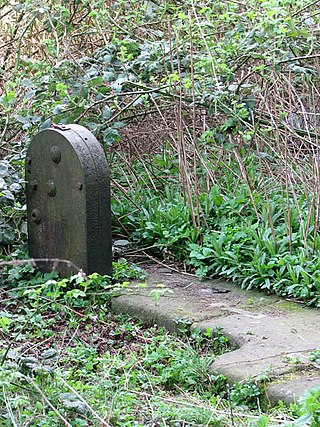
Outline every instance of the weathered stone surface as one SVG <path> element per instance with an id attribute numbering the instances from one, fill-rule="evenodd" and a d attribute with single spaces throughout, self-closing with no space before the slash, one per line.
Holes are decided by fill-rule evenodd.
<path id="1" fill-rule="evenodd" d="M 268 400 L 271 404 L 277 404 L 280 400 L 287 404 L 297 401 L 308 391 L 313 388 L 319 387 L 320 381 L 319 373 L 318 375 L 315 371 L 302 370 L 302 371 L 296 370 L 298 371 L 283 376 L 267 385 L 266 383 L 266 396 Z"/>
<path id="2" fill-rule="evenodd" d="M 84 127 L 77 125 L 65 125 L 43 130 L 35 136 L 31 143 L 27 155 L 25 168 L 26 182 L 28 225 L 28 239 L 30 256 L 39 259 L 57 259 L 70 261 L 87 274 L 95 272 L 111 275 L 111 262 L 112 258 L 111 235 L 110 182 L 109 172 L 104 152 L 96 138 Z M 74 268 L 63 262 L 59 262 L 54 265 L 62 275 L 68 275 Z M 53 262 L 40 262 L 36 265 L 43 271 L 50 271 L 53 267 Z"/>
<path id="3" fill-rule="evenodd" d="M 184 294 L 176 290 L 173 295 L 165 293 L 157 302 L 150 294 L 152 290 L 157 289 L 150 285 L 147 290 L 133 289 L 129 292 L 124 293 L 120 296 L 114 298 L 111 302 L 113 311 L 117 313 L 127 313 L 131 316 L 138 319 L 151 326 L 155 325 L 163 326 L 171 332 L 178 332 L 187 325 L 191 325 L 195 322 L 203 320 L 207 318 L 207 313 L 198 301 L 191 301 L 185 298 Z M 222 312 L 218 309 L 211 312 L 211 316 L 215 312 L 216 316 L 220 316 Z"/>
<path id="4" fill-rule="evenodd" d="M 212 372 L 224 374 L 230 383 L 252 379 L 257 379 L 262 375 L 270 380 L 266 385 L 266 396 L 272 404 L 280 400 L 289 403 L 299 399 L 308 389 L 320 385 L 319 366 L 310 361 L 310 352 L 320 348 L 320 336 L 318 328 L 320 323 L 320 310 L 308 308 L 294 302 L 290 302 L 273 295 L 267 295 L 261 292 L 243 290 L 231 283 L 223 280 L 214 280 L 202 282 L 195 278 L 155 266 L 146 269 L 149 274 L 147 282 L 150 288 L 139 291 L 132 285 L 132 294 L 122 295 L 112 301 L 113 310 L 131 315 L 149 324 L 157 323 L 166 327 L 170 330 L 179 330 L 178 319 L 192 328 L 196 327 L 206 331 L 208 327 L 214 330 L 222 328 L 222 332 L 229 337 L 233 350 L 216 358 L 210 368 Z M 150 291 L 158 284 L 162 284 L 172 291 L 167 293 L 156 302 L 150 297 Z"/>

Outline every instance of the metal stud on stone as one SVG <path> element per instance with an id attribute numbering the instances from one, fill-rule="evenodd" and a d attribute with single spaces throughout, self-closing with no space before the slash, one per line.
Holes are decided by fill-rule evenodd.
<path id="1" fill-rule="evenodd" d="M 112 257 L 111 236 L 110 179 L 106 159 L 102 148 L 94 136 L 84 127 L 77 125 L 66 125 L 43 130 L 33 138 L 28 151 L 26 161 L 26 182 L 28 225 L 28 236 L 29 250 L 31 258 L 68 260 L 88 274 L 95 272 L 111 275 L 111 263 Z M 36 265 L 43 272 L 51 271 L 54 265 L 61 275 L 65 276 L 76 271 L 65 263 L 41 262 Z"/>
<path id="2" fill-rule="evenodd" d="M 53 161 L 54 162 L 58 164 L 60 162 L 61 158 L 61 151 L 59 147 L 55 146 L 53 146 L 50 151 L 51 151 L 51 158 Z"/>

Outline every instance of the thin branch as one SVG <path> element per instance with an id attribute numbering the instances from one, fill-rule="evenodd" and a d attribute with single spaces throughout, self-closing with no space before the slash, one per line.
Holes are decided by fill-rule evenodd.
<path id="1" fill-rule="evenodd" d="M 296 61 L 308 60 L 309 59 L 320 58 L 320 54 L 312 54 L 314 55 L 300 56 L 295 56 L 297 57 L 290 58 L 277 62 L 277 65 L 286 63 Z"/>
<path id="2" fill-rule="evenodd" d="M 60 263 L 65 264 L 67 267 L 72 268 L 79 273 L 83 274 L 83 277 L 86 278 L 86 276 L 82 269 L 78 267 L 72 262 L 68 260 L 56 258 L 30 258 L 32 259 L 27 259 L 19 260 L 15 259 L 11 261 L 1 261 L 0 263 L 0 267 L 7 266 L 17 266 L 26 264 L 30 264 L 32 267 L 37 268 L 37 264 L 40 263 L 53 263 L 52 270 L 52 271 L 56 270 L 56 269 Z"/>
<path id="3" fill-rule="evenodd" d="M 104 420 L 88 403 L 72 386 L 70 386 L 60 375 L 59 380 L 74 394 L 75 394 L 80 401 L 85 404 L 85 405 L 90 411 L 100 422 L 103 426 L 107 427 L 111 427 L 111 425 Z"/>
<path id="4" fill-rule="evenodd" d="M 41 396 L 43 399 L 54 412 L 58 417 L 64 424 L 67 427 L 72 427 L 72 425 L 61 415 L 57 409 L 48 399 L 44 394 L 42 391 L 35 382 L 30 376 L 27 376 L 25 377 L 28 382 L 32 384 L 32 385 Z"/>
<path id="5" fill-rule="evenodd" d="M 307 9 L 318 3 L 320 3 L 320 0 L 316 0 L 314 1 L 300 9 L 296 12 L 292 14 L 292 17 L 294 17 Z"/>

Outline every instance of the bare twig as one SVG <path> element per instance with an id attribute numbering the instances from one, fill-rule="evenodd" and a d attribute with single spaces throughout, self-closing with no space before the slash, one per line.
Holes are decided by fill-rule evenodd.
<path id="1" fill-rule="evenodd" d="M 67 427 L 72 427 L 72 425 L 62 416 L 58 410 L 49 400 L 44 394 L 43 392 L 35 382 L 30 376 L 25 376 L 26 380 L 30 383 L 41 396 L 46 403 L 54 412 L 58 417 L 64 424 Z"/>
<path id="2" fill-rule="evenodd" d="M 83 271 L 83 270 L 78 267 L 72 262 L 71 261 L 57 258 L 32 258 L 30 259 L 26 259 L 20 260 L 16 259 L 9 261 L 0 261 L 0 267 L 9 266 L 18 266 L 28 264 L 30 264 L 32 267 L 37 268 L 37 264 L 42 263 L 51 263 L 53 264 L 52 268 L 52 272 L 56 270 L 59 264 L 65 264 L 68 268 L 73 269 L 77 272 L 82 274 L 85 279 L 87 278 L 86 274 Z"/>
<path id="3" fill-rule="evenodd" d="M 59 379 L 73 394 L 77 396 L 77 397 L 81 402 L 85 404 L 85 405 L 89 410 L 100 422 L 103 426 L 107 427 L 111 427 L 111 425 L 101 417 L 100 416 L 88 403 L 75 389 L 71 386 L 60 376 Z"/>

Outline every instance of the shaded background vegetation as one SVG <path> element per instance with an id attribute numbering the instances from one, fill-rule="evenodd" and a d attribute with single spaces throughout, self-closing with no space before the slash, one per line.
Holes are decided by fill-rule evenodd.
<path id="1" fill-rule="evenodd" d="M 1 151 L 0 174 L 0 236 L 3 256 L 9 256 L 19 243 L 24 243 L 26 232 L 22 169 L 25 150 L 32 135 L 54 123 L 79 123 L 89 128 L 104 146 L 112 169 L 114 234 L 131 238 L 139 248 L 169 261 L 180 262 L 200 276 L 221 275 L 247 287 L 260 287 L 280 294 L 303 298 L 319 306 L 320 279 L 319 274 L 319 170 L 318 131 L 320 126 L 319 107 L 319 1 L 230 1 L 210 3 L 199 1 L 122 1 L 114 2 L 78 0 L 41 2 L 28 0 L 20 3 L 0 2 L 1 30 L 0 131 Z"/>

